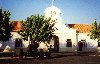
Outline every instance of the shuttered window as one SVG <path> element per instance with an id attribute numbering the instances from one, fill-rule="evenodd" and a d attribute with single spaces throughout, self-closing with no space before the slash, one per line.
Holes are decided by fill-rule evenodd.
<path id="1" fill-rule="evenodd" d="M 72 43 L 71 39 L 67 39 L 66 44 L 67 42 L 66 47 L 72 47 Z"/>

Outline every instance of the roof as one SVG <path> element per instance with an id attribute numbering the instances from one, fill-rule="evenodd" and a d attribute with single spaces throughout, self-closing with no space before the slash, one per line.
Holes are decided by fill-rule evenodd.
<path id="1" fill-rule="evenodd" d="M 89 31 L 92 27 L 92 25 L 80 24 L 69 24 L 65 26 L 69 26 L 69 28 L 76 29 L 78 31 L 76 32 L 83 33 L 89 33 Z M 12 32 L 23 31 L 23 29 L 22 22 L 20 21 L 12 21 L 11 26 L 12 24 L 12 31 L 11 29 Z"/>
<path id="2" fill-rule="evenodd" d="M 21 31 L 23 30 L 22 22 L 20 21 L 12 21 L 11 26 L 12 26 L 12 30 L 10 31 L 14 32 Z"/>
<path id="3" fill-rule="evenodd" d="M 89 33 L 89 31 L 92 27 L 92 25 L 80 24 L 68 24 L 69 27 L 77 30 L 77 32 L 82 33 Z"/>

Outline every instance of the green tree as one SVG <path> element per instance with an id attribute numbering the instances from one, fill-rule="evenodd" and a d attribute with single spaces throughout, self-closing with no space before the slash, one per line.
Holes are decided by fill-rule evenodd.
<path id="1" fill-rule="evenodd" d="M 96 40 L 100 41 L 100 22 L 98 25 L 96 21 L 96 19 L 92 25 L 92 29 L 90 31 L 90 38 L 93 39 L 98 39 Z"/>
<path id="2" fill-rule="evenodd" d="M 32 42 L 36 42 L 34 41 L 38 42 L 42 41 L 43 42 L 48 41 L 52 38 L 54 30 L 56 29 L 53 27 L 55 23 L 50 24 L 49 21 L 52 19 L 48 18 L 50 19 L 45 19 L 45 17 L 41 15 L 42 16 L 38 15 L 32 15 L 29 17 L 24 21 L 23 22 L 24 31 L 18 33 L 21 35 L 22 35 L 24 39 L 28 39 L 29 36 L 31 41 Z"/>
<path id="3" fill-rule="evenodd" d="M 98 35 L 97 38 L 99 42 L 100 40 L 100 22 L 98 25 Z"/>
<path id="4" fill-rule="evenodd" d="M 0 41 L 5 41 L 9 40 L 10 36 L 11 37 L 10 29 L 10 25 L 9 22 L 10 24 L 9 18 L 10 20 L 10 15 L 11 15 L 9 11 L 3 11 L 1 8 L 0 11 Z"/>

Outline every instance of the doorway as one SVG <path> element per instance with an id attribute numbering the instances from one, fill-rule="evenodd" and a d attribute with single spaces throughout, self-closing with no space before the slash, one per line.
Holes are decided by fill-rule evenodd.
<path id="1" fill-rule="evenodd" d="M 86 40 L 82 40 L 78 42 L 78 51 L 85 51 L 85 50 L 87 47 Z"/>
<path id="2" fill-rule="evenodd" d="M 59 37 L 55 35 L 54 35 L 53 39 L 54 37 L 54 48 L 55 52 L 59 52 Z"/>
<path id="3" fill-rule="evenodd" d="M 16 38 L 15 41 L 15 48 L 20 47 L 22 47 L 22 39 L 18 38 Z"/>
<path id="4" fill-rule="evenodd" d="M 78 47 L 78 51 L 82 51 L 83 47 L 83 43 L 80 41 L 79 40 Z"/>

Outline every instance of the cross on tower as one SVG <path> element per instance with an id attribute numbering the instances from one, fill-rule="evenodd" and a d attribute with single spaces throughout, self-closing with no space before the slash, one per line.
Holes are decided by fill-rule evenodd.
<path id="1" fill-rule="evenodd" d="M 52 7 L 53 5 L 53 4 L 55 0 L 52 0 Z"/>

